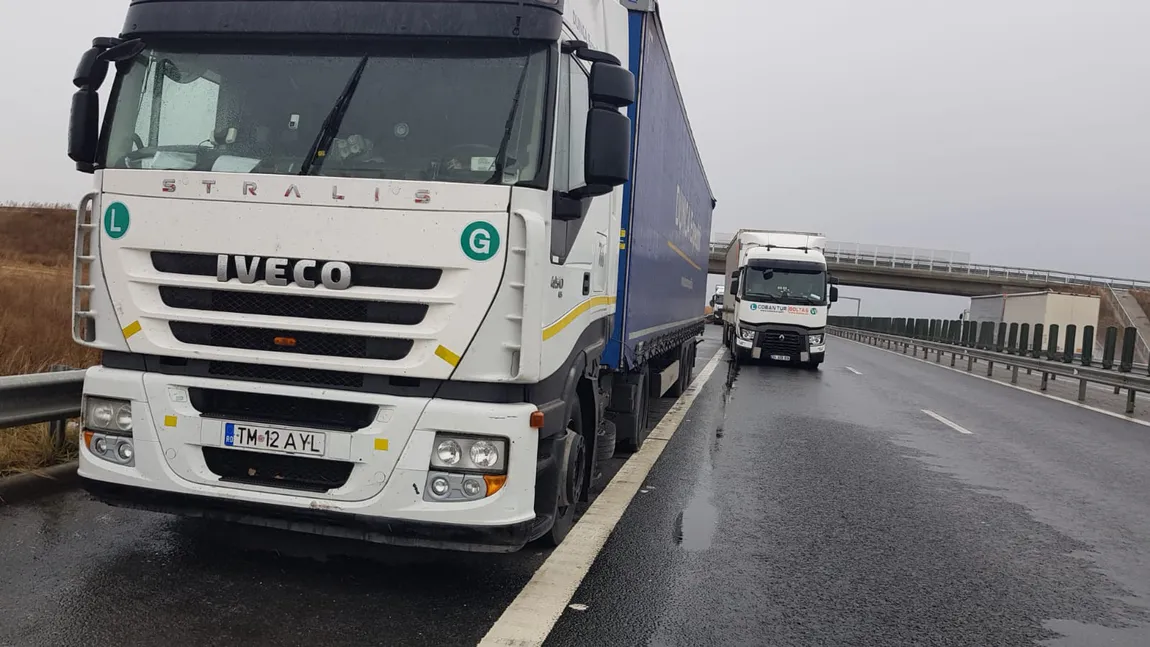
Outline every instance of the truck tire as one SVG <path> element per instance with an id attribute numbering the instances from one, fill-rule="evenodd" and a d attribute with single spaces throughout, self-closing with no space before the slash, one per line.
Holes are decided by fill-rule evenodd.
<path id="1" fill-rule="evenodd" d="M 543 543 L 550 546 L 558 546 L 569 533 L 575 522 L 576 511 L 579 503 L 584 497 L 586 486 L 589 460 L 587 453 L 588 446 L 583 437 L 583 424 L 579 399 L 577 395 L 573 395 L 568 411 L 567 434 L 572 435 L 570 449 L 565 457 L 567 468 L 561 471 L 563 481 L 559 485 L 560 494 L 556 502 L 555 517 L 552 526 L 542 538 Z"/>

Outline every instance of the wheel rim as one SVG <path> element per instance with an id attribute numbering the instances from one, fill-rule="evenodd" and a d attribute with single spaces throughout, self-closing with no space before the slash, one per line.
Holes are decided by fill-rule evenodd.
<path id="1" fill-rule="evenodd" d="M 584 477 L 586 466 L 586 443 L 584 443 L 582 437 L 578 436 L 574 441 L 573 454 L 572 458 L 573 464 L 569 465 L 568 472 L 572 480 L 567 485 L 569 496 L 570 507 L 576 506 L 581 499 L 583 490 Z M 571 434 L 576 432 L 570 426 L 568 430 Z"/>

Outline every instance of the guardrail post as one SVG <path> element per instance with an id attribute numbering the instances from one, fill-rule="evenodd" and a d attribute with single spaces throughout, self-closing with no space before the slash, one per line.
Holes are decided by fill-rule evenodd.
<path id="1" fill-rule="evenodd" d="M 1076 329 L 1076 324 L 1068 324 L 1066 328 L 1062 361 L 1065 363 L 1072 363 L 1075 355 Z"/>
<path id="2" fill-rule="evenodd" d="M 1104 344 L 1102 363 L 1102 368 L 1106 370 L 1111 370 L 1113 369 L 1117 343 L 1117 327 L 1111 326 L 1107 328 Z"/>
<path id="3" fill-rule="evenodd" d="M 54 420 L 49 422 L 49 435 L 53 446 L 57 451 L 63 448 L 65 444 L 66 437 L 67 419 Z M 51 365 L 48 372 L 59 372 L 73 370 L 71 367 L 63 365 Z"/>
<path id="4" fill-rule="evenodd" d="M 1000 353 L 1004 351 L 1006 345 L 1006 341 L 1008 326 L 1005 322 L 999 322 L 998 327 L 997 336 L 995 346 L 995 350 Z"/>
<path id="5" fill-rule="evenodd" d="M 1121 359 L 1119 370 L 1122 372 L 1129 372 L 1132 370 L 1137 332 L 1136 327 L 1127 327 L 1124 332 L 1123 339 Z"/>
<path id="6" fill-rule="evenodd" d="M 1008 341 L 1007 344 L 1007 352 L 1010 354 L 1016 354 L 1018 349 L 1018 340 L 1019 326 L 1017 322 L 1009 323 Z"/>
<path id="7" fill-rule="evenodd" d="M 1046 358 L 1051 361 L 1056 361 L 1058 341 L 1059 324 L 1051 324 L 1049 327 L 1048 336 L 1048 340 Z"/>
<path id="8" fill-rule="evenodd" d="M 1034 333 L 1032 350 L 1031 354 L 1034 359 L 1041 359 L 1041 354 L 1043 342 L 1043 324 L 1039 323 L 1034 325 Z"/>
<path id="9" fill-rule="evenodd" d="M 1030 326 L 1028 323 L 1022 323 L 1019 327 L 1019 339 L 1016 349 L 1019 356 L 1026 356 L 1029 348 Z"/>
<path id="10" fill-rule="evenodd" d="M 1092 360 L 1094 343 L 1095 327 L 1092 325 L 1086 325 L 1083 330 L 1083 338 L 1081 360 L 1081 365 L 1088 367 L 1092 365 Z"/>

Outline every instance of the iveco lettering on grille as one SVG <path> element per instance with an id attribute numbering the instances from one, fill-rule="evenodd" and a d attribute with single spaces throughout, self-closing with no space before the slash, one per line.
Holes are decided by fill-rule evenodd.
<path id="1" fill-rule="evenodd" d="M 298 260 L 292 263 L 289 259 L 270 257 L 263 264 L 263 279 L 268 285 L 285 286 L 291 283 L 307 288 L 313 288 L 320 284 L 331 290 L 344 290 L 351 286 L 351 270 L 348 263 L 333 261 L 324 262 L 321 266 L 317 260 L 305 259 Z M 237 278 L 243 283 L 251 284 L 257 281 L 262 258 L 234 255 Z M 217 258 L 217 280 L 221 282 L 229 281 L 229 255 L 219 254 Z"/>

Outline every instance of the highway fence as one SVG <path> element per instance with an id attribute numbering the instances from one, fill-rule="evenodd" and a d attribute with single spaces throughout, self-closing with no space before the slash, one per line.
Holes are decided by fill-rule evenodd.
<path id="1" fill-rule="evenodd" d="M 932 353 L 940 364 L 944 354 L 949 355 L 952 368 L 960 358 L 967 361 L 966 370 L 972 371 L 976 362 L 986 362 L 988 376 L 993 376 L 996 363 L 1012 371 L 1011 382 L 1017 383 L 1019 369 L 1042 374 L 1040 390 L 1046 391 L 1048 380 L 1063 377 L 1079 381 L 1078 401 L 1086 400 L 1086 384 L 1091 382 L 1113 387 L 1115 394 L 1127 389 L 1126 413 L 1133 414 L 1137 391 L 1150 392 L 1150 367 L 1133 363 L 1138 329 L 1131 327 L 1123 329 L 1108 327 L 1105 332 L 1102 357 L 1094 358 L 1095 326 L 1084 326 L 1079 346 L 1077 326 L 1070 324 L 1060 331 L 1059 325 L 980 322 L 953 320 L 840 316 L 829 318 L 830 333 L 841 337 L 914 355 L 929 360 Z"/>
<path id="2" fill-rule="evenodd" d="M 48 422 L 48 432 L 55 446 L 60 448 L 64 443 L 67 419 L 79 417 L 81 410 L 82 390 L 85 371 L 63 366 L 52 366 L 50 372 L 0 377 L 0 433 L 9 428 Z"/>

